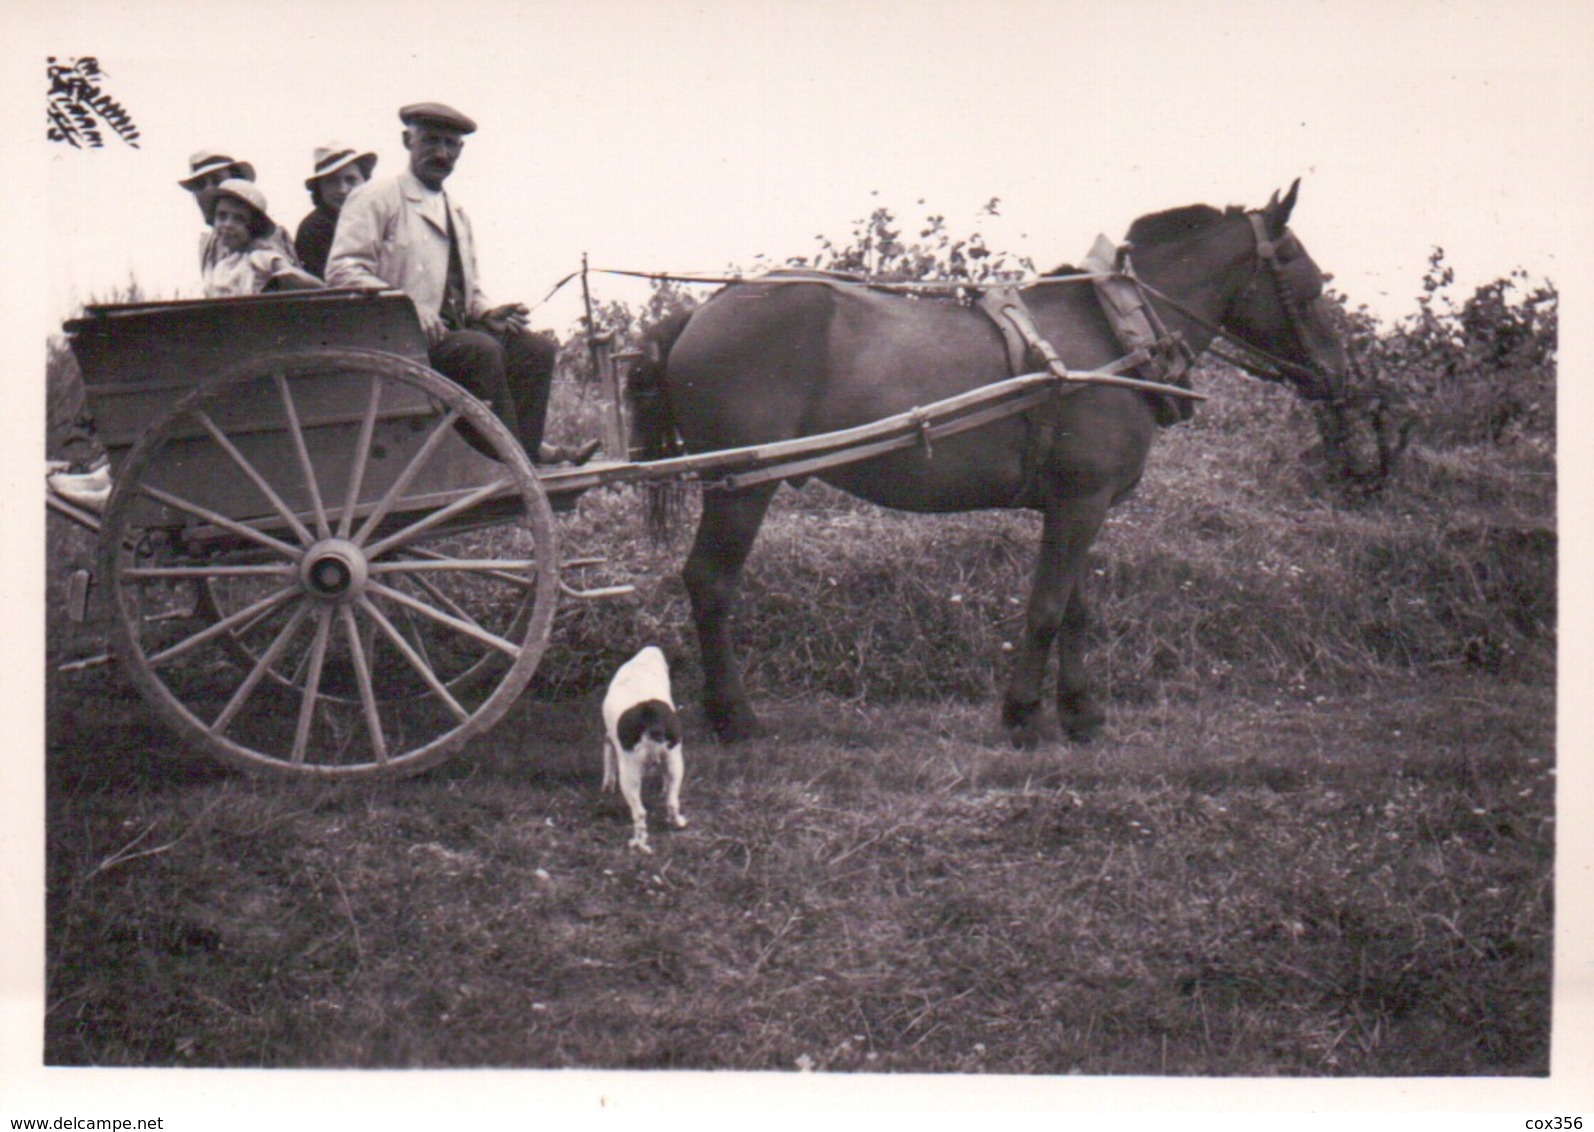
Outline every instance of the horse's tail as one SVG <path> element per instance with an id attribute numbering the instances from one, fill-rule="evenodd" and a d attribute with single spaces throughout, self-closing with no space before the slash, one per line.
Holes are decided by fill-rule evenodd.
<path id="1" fill-rule="evenodd" d="M 692 311 L 679 311 L 649 328 L 642 337 L 641 356 L 633 362 L 627 375 L 626 390 L 631 407 L 632 430 L 642 461 L 664 459 L 684 452 L 668 387 L 667 370 L 671 350 L 690 319 Z M 686 509 L 687 487 L 679 480 L 651 482 L 646 489 L 646 522 L 650 537 L 663 542 L 679 526 Z"/>

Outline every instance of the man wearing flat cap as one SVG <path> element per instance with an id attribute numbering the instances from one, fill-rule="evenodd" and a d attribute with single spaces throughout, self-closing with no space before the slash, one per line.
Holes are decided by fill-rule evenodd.
<path id="1" fill-rule="evenodd" d="M 471 226 L 463 210 L 442 188 L 476 123 L 458 111 L 438 103 L 418 103 L 400 109 L 408 167 L 400 174 L 361 185 L 349 195 L 339 217 L 327 265 L 327 282 L 331 287 L 397 288 L 411 296 L 428 341 L 430 364 L 487 403 L 520 439 L 533 463 L 584 462 L 597 450 L 595 441 L 570 450 L 541 445 L 557 346 L 551 337 L 526 330 L 527 309 L 518 302 L 492 307 L 481 290 Z"/>

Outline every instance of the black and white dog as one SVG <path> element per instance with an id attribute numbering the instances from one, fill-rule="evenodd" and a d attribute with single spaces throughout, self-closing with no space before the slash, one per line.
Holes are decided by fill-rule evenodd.
<path id="1" fill-rule="evenodd" d="M 629 847 L 651 854 L 647 834 L 647 816 L 642 800 L 643 772 L 650 766 L 663 767 L 668 822 L 677 829 L 688 825 L 680 813 L 679 797 L 684 771 L 681 730 L 671 692 L 668 666 L 660 648 L 648 645 L 616 672 L 601 707 L 605 729 L 603 790 L 619 789 L 630 810 L 634 827 Z"/>

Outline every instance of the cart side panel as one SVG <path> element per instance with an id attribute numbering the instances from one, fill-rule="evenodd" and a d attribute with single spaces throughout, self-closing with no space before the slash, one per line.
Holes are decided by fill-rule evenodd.
<path id="1" fill-rule="evenodd" d="M 103 308 L 68 326 L 100 433 L 116 474 L 132 445 L 190 392 L 246 361 L 276 352 L 340 347 L 382 351 L 426 366 L 426 348 L 409 299 L 397 293 L 308 292 L 241 299 Z M 295 371 L 287 385 L 319 494 L 327 505 L 343 505 L 374 388 L 381 393 L 357 502 L 373 505 L 405 471 L 440 421 L 440 407 L 416 388 L 355 373 Z M 228 518 L 280 529 L 274 506 L 240 469 L 239 460 L 216 443 L 196 417 L 178 422 L 158 463 L 141 482 Z M 236 388 L 227 401 L 209 405 L 209 417 L 242 457 L 273 486 L 285 507 L 307 518 L 314 504 L 292 436 L 287 408 L 276 382 L 264 379 Z M 430 500 L 502 478 L 502 469 L 451 432 L 424 463 L 403 492 L 404 500 Z M 146 498 L 139 502 L 131 523 L 145 527 L 193 526 L 196 519 Z"/>
<path id="2" fill-rule="evenodd" d="M 317 489 L 325 505 L 340 506 L 345 502 L 363 425 L 370 403 L 372 381 L 359 375 L 332 373 L 319 375 L 298 374 L 287 384 Z M 238 458 L 219 445 L 196 418 L 184 418 L 170 433 L 160 461 L 146 470 L 141 482 L 204 508 L 241 521 L 273 518 L 274 506 L 242 470 Z M 286 406 L 275 383 L 264 379 L 235 389 L 227 402 L 210 406 L 207 415 L 244 461 L 262 474 L 287 508 L 304 517 L 313 513 L 313 500 L 292 439 Z M 382 384 L 367 460 L 363 463 L 359 503 L 379 500 L 416 455 L 441 418 L 437 406 L 421 392 L 390 382 Z M 444 449 L 428 460 L 405 494 L 422 491 L 450 467 L 454 438 L 446 438 Z M 140 503 L 133 522 L 140 526 L 180 525 L 185 521 L 148 498 Z M 495 476 L 477 474 L 475 484 Z"/>
<path id="3" fill-rule="evenodd" d="M 88 316 L 67 325 L 73 350 L 80 366 L 97 428 L 116 468 L 128 448 L 193 388 L 213 380 L 245 360 L 273 352 L 324 347 L 364 348 L 394 354 L 426 364 L 426 345 L 410 300 L 401 294 L 329 291 L 255 296 L 246 298 L 92 308 Z"/>
<path id="4" fill-rule="evenodd" d="M 470 448 L 454 426 L 422 460 L 422 448 L 443 423 L 443 407 L 421 390 L 399 382 L 339 371 L 313 373 L 296 371 L 286 385 L 317 493 L 326 507 L 339 508 L 347 503 L 352 474 L 358 463 L 361 481 L 354 503 L 361 512 L 376 504 L 401 477 L 408 476 L 395 508 L 401 513 L 436 506 L 438 496 L 466 491 L 504 478 L 503 468 Z M 276 382 L 266 378 L 230 388 L 229 398 L 206 406 L 206 416 L 234 451 L 221 446 L 197 416 L 180 418 L 168 431 L 162 459 L 147 468 L 140 482 L 212 512 L 275 531 L 285 526 L 275 505 L 242 469 L 245 462 L 270 484 L 282 504 L 309 525 L 315 502 L 294 441 L 287 405 Z M 146 494 L 133 513 L 133 526 L 191 526 L 198 515 L 173 511 Z M 373 426 L 363 460 L 358 460 L 364 423 L 369 416 Z"/>

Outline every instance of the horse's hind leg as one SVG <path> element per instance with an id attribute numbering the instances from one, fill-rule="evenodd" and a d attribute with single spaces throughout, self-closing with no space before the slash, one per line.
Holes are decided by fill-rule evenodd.
<path id="1" fill-rule="evenodd" d="M 1025 633 L 1004 700 L 1002 718 L 1016 747 L 1032 747 L 1039 742 L 1041 686 L 1052 645 L 1062 630 L 1058 699 L 1060 723 L 1071 739 L 1086 739 L 1105 718 L 1090 696 L 1082 663 L 1085 605 L 1078 594 L 1089 549 L 1106 515 L 1107 501 L 1073 499 L 1053 502 L 1047 507 L 1026 618 Z"/>
<path id="2" fill-rule="evenodd" d="M 733 742 L 757 736 L 759 724 L 743 686 L 730 637 L 731 619 L 737 600 L 740 573 L 779 482 L 736 491 L 705 490 L 702 495 L 702 513 L 696 538 L 682 573 L 692 605 L 704 674 L 704 710 L 722 740 Z"/>

